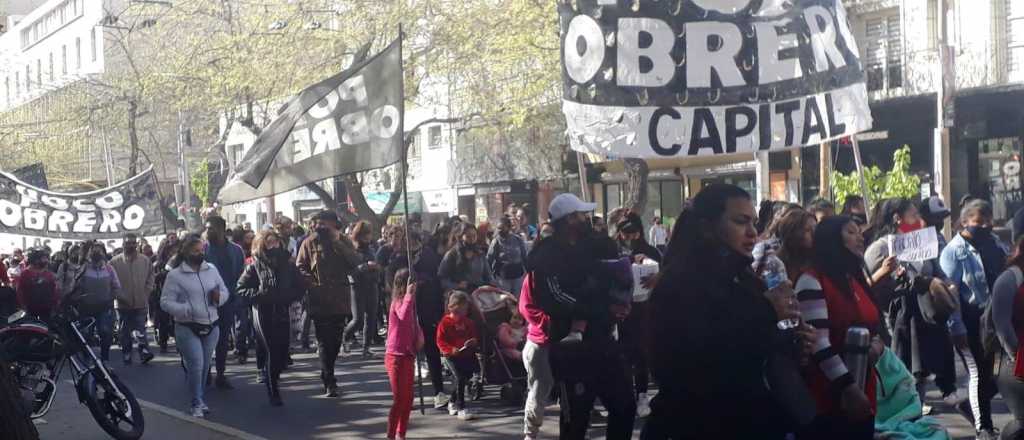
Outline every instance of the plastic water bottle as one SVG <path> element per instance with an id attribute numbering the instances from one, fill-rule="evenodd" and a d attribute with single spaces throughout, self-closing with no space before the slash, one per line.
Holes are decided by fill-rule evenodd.
<path id="1" fill-rule="evenodd" d="M 787 272 L 784 264 L 779 258 L 772 254 L 768 254 L 764 258 L 761 275 L 769 290 L 775 289 L 783 284 L 788 278 Z M 800 323 L 799 319 L 784 319 L 777 322 L 778 328 L 782 330 L 789 330 L 799 327 Z"/>

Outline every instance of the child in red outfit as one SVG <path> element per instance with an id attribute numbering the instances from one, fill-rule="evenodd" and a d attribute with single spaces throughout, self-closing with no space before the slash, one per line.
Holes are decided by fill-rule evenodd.
<path id="1" fill-rule="evenodd" d="M 452 371 L 455 377 L 456 392 L 449 404 L 449 415 L 457 415 L 460 420 L 473 420 L 473 414 L 465 407 L 465 390 L 471 378 L 479 369 L 476 357 L 479 345 L 478 333 L 474 323 L 468 316 L 469 306 L 469 296 L 464 292 L 454 290 L 449 297 L 447 308 L 449 311 L 439 323 L 436 338 L 437 345 L 443 356 L 443 361 L 447 368 Z"/>

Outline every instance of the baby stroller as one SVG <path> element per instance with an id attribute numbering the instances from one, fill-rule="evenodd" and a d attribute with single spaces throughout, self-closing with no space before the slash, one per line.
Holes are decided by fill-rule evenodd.
<path id="1" fill-rule="evenodd" d="M 510 294 L 492 287 L 482 287 L 472 292 L 473 312 L 473 319 L 477 324 L 481 340 L 479 357 L 481 376 L 479 380 L 472 384 L 469 389 L 469 397 L 473 400 L 479 400 L 483 395 L 483 385 L 501 385 L 500 394 L 502 401 L 512 404 L 519 404 L 523 401 L 526 390 L 526 373 L 524 365 L 520 362 L 511 360 L 502 354 L 498 339 L 498 327 L 509 319 L 516 310 L 516 298 Z"/>

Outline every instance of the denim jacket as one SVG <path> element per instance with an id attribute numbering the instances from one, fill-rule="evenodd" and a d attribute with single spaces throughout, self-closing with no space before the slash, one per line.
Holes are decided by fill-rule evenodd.
<path id="1" fill-rule="evenodd" d="M 943 271 L 948 277 L 950 281 L 956 284 L 960 295 L 961 304 L 970 304 L 982 309 L 988 302 L 990 295 L 987 279 L 980 252 L 965 239 L 961 235 L 957 234 L 942 251 L 940 258 L 940 264 Z M 952 335 L 957 336 L 966 334 L 961 312 L 957 311 L 950 318 L 948 324 Z M 996 239 L 999 246 L 1006 249 L 1005 244 Z"/>

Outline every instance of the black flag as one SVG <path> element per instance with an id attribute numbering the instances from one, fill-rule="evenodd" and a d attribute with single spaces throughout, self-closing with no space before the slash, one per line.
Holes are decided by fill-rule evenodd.
<path id="1" fill-rule="evenodd" d="M 335 176 L 387 166 L 400 161 L 403 148 L 402 120 L 404 113 L 403 82 L 400 37 L 381 53 L 357 63 L 349 69 L 305 89 L 286 104 L 277 117 L 260 135 L 239 163 L 218 197 L 222 203 L 229 204 L 270 196 Z"/>

